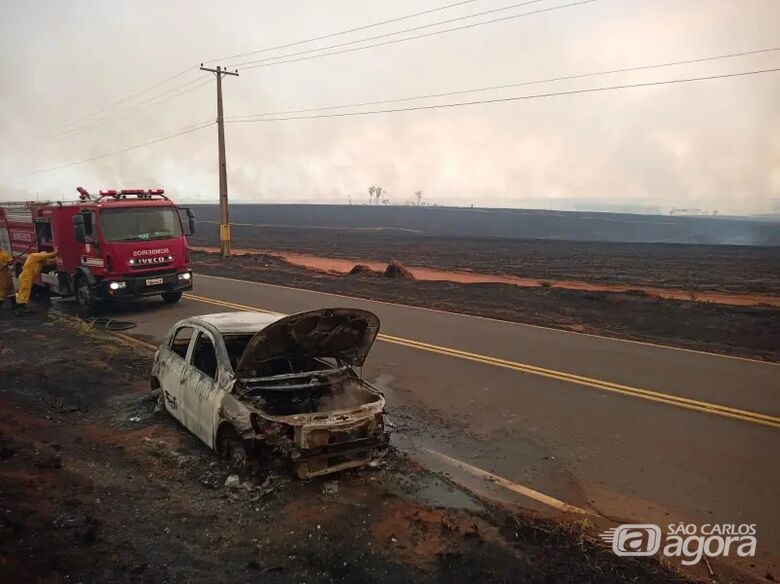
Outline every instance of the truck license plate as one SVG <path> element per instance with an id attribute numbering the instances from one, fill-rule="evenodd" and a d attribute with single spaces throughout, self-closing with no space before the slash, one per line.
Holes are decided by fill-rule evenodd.
<path id="1" fill-rule="evenodd" d="M 162 277 L 157 277 L 159 278 L 154 278 L 146 279 L 146 285 L 148 286 L 152 286 L 162 284 L 164 280 Z"/>

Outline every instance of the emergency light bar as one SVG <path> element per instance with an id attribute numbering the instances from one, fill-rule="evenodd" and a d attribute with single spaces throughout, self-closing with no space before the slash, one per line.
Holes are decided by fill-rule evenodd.
<path id="1" fill-rule="evenodd" d="M 167 199 L 164 195 L 164 189 L 160 188 L 154 189 L 123 189 L 119 190 L 113 189 L 103 189 L 99 191 L 99 197 L 112 197 L 115 199 L 124 199 L 129 195 L 135 195 L 140 199 L 151 199 L 154 195 Z M 87 190 L 82 187 L 77 188 L 82 201 L 89 200 L 90 196 Z"/>
<path id="2" fill-rule="evenodd" d="M 164 189 L 157 188 L 159 189 L 147 189 L 149 190 L 141 189 L 121 189 L 120 194 L 124 195 L 133 194 L 141 196 L 142 195 L 161 195 L 164 193 Z"/>

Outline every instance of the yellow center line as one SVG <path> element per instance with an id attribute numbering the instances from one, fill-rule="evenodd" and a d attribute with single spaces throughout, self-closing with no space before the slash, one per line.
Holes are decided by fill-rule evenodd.
<path id="1" fill-rule="evenodd" d="M 407 347 L 535 375 L 602 390 L 692 410 L 754 423 L 780 429 L 780 418 L 762 413 L 745 410 L 640 388 L 633 387 L 527 364 L 427 343 L 380 333 L 377 338 L 382 341 Z M 238 310 L 251 311 L 282 316 L 285 314 L 240 304 L 186 293 L 184 297 L 197 301 Z"/>
<path id="2" fill-rule="evenodd" d="M 723 415 L 732 414 L 736 416 L 754 418 L 769 422 L 775 425 L 780 425 L 780 418 L 760 413 L 743 410 L 645 389 L 637 388 L 530 365 L 472 353 L 451 348 L 443 347 L 387 335 L 379 335 L 384 341 L 440 353 L 497 366 L 578 384 L 590 386 L 609 391 L 626 394 L 654 401 L 662 401 L 667 403 L 674 401 L 675 405 L 686 406 L 710 413 L 715 413 Z"/>

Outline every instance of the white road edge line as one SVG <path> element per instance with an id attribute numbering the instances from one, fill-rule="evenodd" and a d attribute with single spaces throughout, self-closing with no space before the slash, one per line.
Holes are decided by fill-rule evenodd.
<path id="1" fill-rule="evenodd" d="M 567 513 L 596 516 L 593 512 L 580 508 L 557 499 L 525 486 L 519 484 L 464 462 L 427 448 L 422 448 L 427 452 L 454 466 L 456 466 L 478 477 L 498 485 L 506 489 L 563 512 Z"/>
<path id="2" fill-rule="evenodd" d="M 337 294 L 308 289 L 226 277 L 203 274 L 195 272 L 198 278 L 214 279 L 246 284 L 250 284 L 323 295 L 397 307 L 425 311 L 442 314 L 482 320 L 521 327 L 525 327 L 566 334 L 582 336 L 616 342 L 634 344 L 669 350 L 687 352 L 712 357 L 732 359 L 753 363 L 775 366 L 780 366 L 780 363 L 731 355 L 710 352 L 643 341 L 633 340 L 555 328 L 494 318 L 410 305 Z"/>

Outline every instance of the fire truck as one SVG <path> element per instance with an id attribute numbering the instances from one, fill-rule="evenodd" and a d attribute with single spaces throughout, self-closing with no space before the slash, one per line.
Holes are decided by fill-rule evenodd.
<path id="1" fill-rule="evenodd" d="M 103 302 L 113 299 L 126 299 L 160 295 L 165 303 L 177 303 L 184 291 L 192 289 L 193 282 L 186 236 L 194 234 L 195 223 L 192 209 L 177 207 L 164 193 L 163 189 L 139 189 L 101 190 L 97 196 L 78 186 L 79 199 L 72 202 L 46 202 L 0 203 L 0 248 L 9 250 L 14 259 L 12 267 L 18 277 L 27 254 L 42 251 L 58 251 L 56 265 L 44 270 L 37 285 L 46 289 L 50 294 L 65 297 L 76 296 L 82 314 L 93 314 Z"/>

